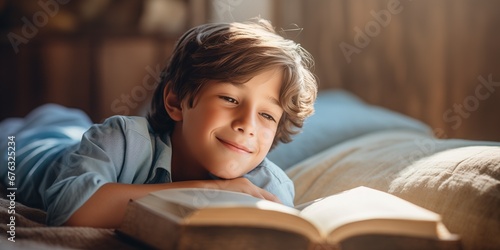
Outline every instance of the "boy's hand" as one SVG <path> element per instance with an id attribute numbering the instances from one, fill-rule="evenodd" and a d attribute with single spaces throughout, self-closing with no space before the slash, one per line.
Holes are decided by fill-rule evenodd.
<path id="1" fill-rule="evenodd" d="M 110 183 L 105 184 L 94 193 L 77 211 L 73 213 L 65 224 L 69 226 L 85 226 L 109 228 L 115 228 L 119 226 L 124 216 L 126 207 L 130 199 L 135 199 L 146 195 L 151 192 L 171 188 L 180 188 L 193 187 L 218 189 L 245 193 L 255 197 L 281 203 L 279 199 L 274 195 L 256 186 L 245 178 L 242 177 L 228 180 L 208 180 L 186 181 L 158 184 L 132 184 Z"/>
<path id="2" fill-rule="evenodd" d="M 281 201 L 273 194 L 255 185 L 247 179 L 242 177 L 237 178 L 225 180 L 219 180 L 207 181 L 204 186 L 206 188 L 211 188 L 232 191 L 239 192 L 248 194 L 257 198 L 264 199 L 275 202 L 281 203 Z"/>

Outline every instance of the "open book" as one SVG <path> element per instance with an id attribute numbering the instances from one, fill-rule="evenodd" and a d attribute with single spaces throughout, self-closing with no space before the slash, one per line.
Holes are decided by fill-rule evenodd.
<path id="1" fill-rule="evenodd" d="M 118 232 L 159 249 L 381 249 L 460 249 L 459 237 L 450 233 L 442 223 L 439 215 L 390 194 L 365 187 L 359 187 L 347 191 L 292 208 L 277 203 L 258 199 L 242 193 L 209 189 L 173 189 L 154 192 L 145 197 L 130 201 L 125 217 Z"/>

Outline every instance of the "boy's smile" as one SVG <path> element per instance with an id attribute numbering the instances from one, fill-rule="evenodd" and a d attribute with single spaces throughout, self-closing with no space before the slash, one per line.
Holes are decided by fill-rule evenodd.
<path id="1" fill-rule="evenodd" d="M 206 178 L 209 173 L 225 179 L 240 177 L 254 168 L 263 160 L 271 148 L 283 111 L 278 101 L 282 82 L 282 71 L 278 69 L 273 69 L 262 72 L 243 84 L 226 82 L 210 82 L 201 90 L 194 100 L 193 107 L 189 107 L 188 101 L 183 100 L 175 114 L 170 116 L 176 120 L 176 124 L 171 136 L 173 149 L 172 172 L 174 180 L 182 180 Z M 166 98 L 166 104 L 169 100 L 170 92 Z"/>
<path id="2" fill-rule="evenodd" d="M 244 145 L 222 139 L 217 137 L 218 140 L 225 146 L 229 149 L 240 153 L 252 153 L 253 151 L 254 150 L 250 149 Z"/>

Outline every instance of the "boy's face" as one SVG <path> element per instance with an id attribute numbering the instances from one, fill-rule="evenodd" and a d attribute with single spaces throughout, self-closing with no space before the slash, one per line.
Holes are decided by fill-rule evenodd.
<path id="1" fill-rule="evenodd" d="M 180 153 L 184 168 L 191 165 L 192 169 L 203 169 L 221 178 L 228 179 L 239 177 L 253 169 L 265 158 L 271 147 L 283 110 L 278 102 L 282 80 L 282 71 L 275 69 L 262 72 L 243 84 L 234 84 L 227 82 L 210 82 L 199 92 L 194 101 L 193 107 L 189 108 L 187 101 L 183 101 L 181 105 L 182 121 L 177 121 L 173 133 L 178 133 L 171 138 L 182 138 L 174 141 L 174 154 Z"/>

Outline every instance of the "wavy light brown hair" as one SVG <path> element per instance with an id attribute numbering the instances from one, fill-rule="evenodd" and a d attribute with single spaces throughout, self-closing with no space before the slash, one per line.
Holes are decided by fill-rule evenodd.
<path id="1" fill-rule="evenodd" d="M 172 130 L 175 122 L 168 115 L 164 106 L 164 92 L 166 87 L 182 100 L 186 97 L 191 108 L 198 92 L 210 81 L 221 81 L 242 84 L 261 72 L 273 68 L 282 68 L 283 80 L 279 100 L 284 112 L 279 122 L 278 127 L 273 143 L 273 147 L 279 142 L 286 143 L 292 141 L 291 136 L 299 132 L 303 125 L 305 119 L 314 112 L 314 104 L 317 94 L 317 86 L 316 77 L 310 72 L 314 62 L 311 55 L 298 44 L 277 34 L 269 21 L 260 18 L 242 23 L 211 23 L 198 26 L 191 29 L 182 36 L 177 43 L 172 56 L 161 76 L 161 80 L 154 93 L 149 114 L 147 118 L 155 132 L 164 133 Z"/>

